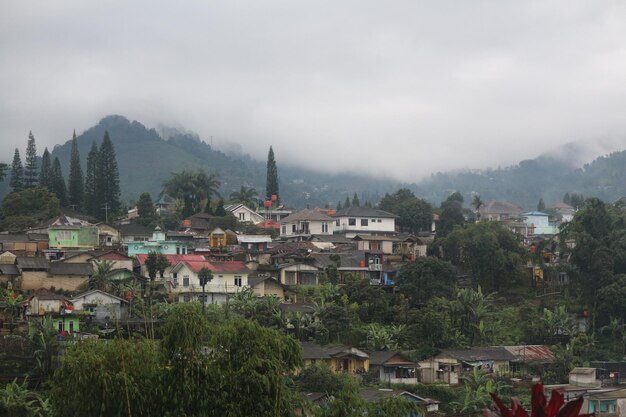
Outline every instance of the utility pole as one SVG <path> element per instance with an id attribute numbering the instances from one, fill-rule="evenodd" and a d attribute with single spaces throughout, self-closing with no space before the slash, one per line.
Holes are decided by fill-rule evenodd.
<path id="1" fill-rule="evenodd" d="M 105 210 L 105 223 L 108 224 L 108 213 L 109 207 L 108 203 L 104 203 L 106 204 L 101 208 L 104 210 Z"/>

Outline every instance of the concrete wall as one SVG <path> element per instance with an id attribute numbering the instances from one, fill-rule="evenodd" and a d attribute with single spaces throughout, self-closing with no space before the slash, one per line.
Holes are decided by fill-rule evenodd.
<path id="1" fill-rule="evenodd" d="M 53 287 L 57 290 L 61 289 L 69 291 L 75 291 L 85 287 L 88 281 L 89 276 L 80 276 L 76 275 L 68 276 L 63 276 L 59 275 L 51 276 L 45 271 L 23 271 L 20 281 L 20 286 L 21 290 L 33 290 L 41 288 L 50 289 L 48 288 Z"/>

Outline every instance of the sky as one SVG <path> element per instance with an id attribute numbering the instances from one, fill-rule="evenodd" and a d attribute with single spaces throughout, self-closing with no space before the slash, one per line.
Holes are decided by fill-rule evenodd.
<path id="1" fill-rule="evenodd" d="M 39 150 L 69 140 L 74 129 L 80 134 L 108 114 L 120 114 L 151 127 L 161 124 L 184 127 L 220 148 L 236 142 L 243 151 L 263 160 L 272 144 L 278 162 L 332 172 L 349 171 L 413 181 L 438 171 L 511 165 L 571 142 L 581 142 L 590 160 L 599 153 L 626 148 L 626 1 L 485 1 L 355 0 L 101 1 L 67 0 L 44 1 L 2 0 L 0 8 L 0 160 L 10 161 L 15 147 L 25 150 L 28 132 L 33 130 Z"/>

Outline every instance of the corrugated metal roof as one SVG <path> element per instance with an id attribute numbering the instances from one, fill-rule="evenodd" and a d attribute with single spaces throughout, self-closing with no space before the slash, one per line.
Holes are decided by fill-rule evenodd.
<path id="1" fill-rule="evenodd" d="M 51 262 L 50 265 L 49 273 L 53 275 L 75 275 L 88 276 L 93 273 L 93 267 L 91 263 L 75 263 L 55 262 Z"/>
<path id="2" fill-rule="evenodd" d="M 17 265 L 23 270 L 30 270 L 37 269 L 42 270 L 40 269 L 47 270 L 49 267 L 49 262 L 46 258 L 42 257 L 17 257 Z"/>
<path id="3" fill-rule="evenodd" d="M 504 346 L 504 348 L 516 357 L 516 361 L 526 363 L 531 362 L 550 363 L 554 361 L 554 356 L 549 347 L 545 345 L 519 345 L 515 346 Z"/>
<path id="4" fill-rule="evenodd" d="M 506 360 L 511 361 L 516 359 L 516 356 L 503 347 L 475 347 L 467 349 L 444 349 L 441 353 L 441 355 L 450 356 L 456 359 L 464 362 L 469 361 L 496 360 Z"/>

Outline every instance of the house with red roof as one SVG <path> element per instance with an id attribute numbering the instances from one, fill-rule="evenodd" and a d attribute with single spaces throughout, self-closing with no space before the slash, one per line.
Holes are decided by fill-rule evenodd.
<path id="1" fill-rule="evenodd" d="M 249 287 L 248 276 L 251 272 L 242 261 L 214 262 L 216 261 L 182 259 L 170 268 L 170 276 L 166 279 L 172 300 L 182 302 L 197 301 L 214 304 L 224 304 L 229 297 Z M 205 298 L 203 298 L 203 291 L 198 274 L 204 268 L 208 268 L 213 276 L 212 280 L 205 285 Z"/>

